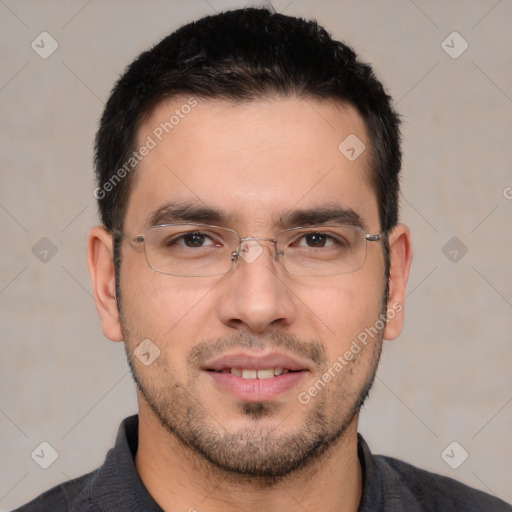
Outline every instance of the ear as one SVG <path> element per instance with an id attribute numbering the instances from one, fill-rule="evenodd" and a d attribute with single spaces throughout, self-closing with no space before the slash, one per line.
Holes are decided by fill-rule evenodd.
<path id="1" fill-rule="evenodd" d="M 123 338 L 119 321 L 119 314 L 116 301 L 115 278 L 115 274 L 113 260 L 113 246 L 112 235 L 103 226 L 96 226 L 90 231 L 87 242 L 87 262 L 93 290 L 93 294 L 97 309 L 102 322 L 102 330 L 105 337 L 113 341 L 123 341 Z"/>
<path id="2" fill-rule="evenodd" d="M 403 325 L 405 296 L 406 286 L 408 281 L 412 256 L 412 249 L 409 228 L 402 224 L 398 224 L 391 232 L 389 236 L 390 265 L 389 286 L 389 293 L 387 306 L 388 320 L 384 332 L 384 339 L 389 340 L 395 339 L 400 333 Z"/>

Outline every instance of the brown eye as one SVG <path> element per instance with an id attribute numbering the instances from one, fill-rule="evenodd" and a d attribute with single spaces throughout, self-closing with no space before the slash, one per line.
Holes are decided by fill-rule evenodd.
<path id="1" fill-rule="evenodd" d="M 307 235 L 306 234 L 305 238 L 307 245 L 308 245 L 312 247 L 323 247 L 326 245 L 328 237 L 326 235 L 319 233 L 312 233 Z"/>
<path id="2" fill-rule="evenodd" d="M 329 247 L 337 244 L 337 241 L 333 237 L 321 232 L 309 232 L 311 233 L 306 233 L 299 237 L 297 241 L 297 246 L 299 247 L 320 248 Z"/>
<path id="3" fill-rule="evenodd" d="M 184 244 L 188 247 L 202 247 L 207 238 L 204 234 L 198 233 L 192 233 L 190 234 L 184 235 L 182 238 Z"/>

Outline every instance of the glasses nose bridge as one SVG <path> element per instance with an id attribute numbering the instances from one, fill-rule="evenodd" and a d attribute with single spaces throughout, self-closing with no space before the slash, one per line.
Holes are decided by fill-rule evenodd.
<path id="1" fill-rule="evenodd" d="M 273 238 L 261 237 L 256 237 L 248 236 L 246 237 L 240 238 L 240 246 L 243 242 L 248 241 L 257 241 L 255 242 L 262 241 L 266 241 L 273 242 L 277 247 L 277 239 Z"/>
<path id="2" fill-rule="evenodd" d="M 240 258 L 244 259 L 246 262 L 251 263 L 263 252 L 263 249 L 259 242 L 269 242 L 273 243 L 274 249 L 274 254 L 273 252 L 274 259 L 279 260 L 280 252 L 278 248 L 278 240 L 274 238 L 264 237 L 258 237 L 248 236 L 246 237 L 239 237 L 238 245 L 232 253 L 231 259 L 234 263 L 239 262 Z M 249 243 L 254 242 L 254 245 Z M 247 256 L 243 255 L 247 253 Z"/>

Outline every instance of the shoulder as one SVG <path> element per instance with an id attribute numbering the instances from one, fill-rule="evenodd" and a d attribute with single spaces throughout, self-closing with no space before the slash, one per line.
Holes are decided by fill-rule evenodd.
<path id="1" fill-rule="evenodd" d="M 416 467 L 403 461 L 388 456 L 374 456 L 374 461 L 381 474 L 390 486 L 400 489 L 405 501 L 417 506 L 417 510 L 433 511 L 482 512 L 486 511 L 501 512 L 512 512 L 512 506 L 495 497 L 466 485 L 451 478 L 427 471 Z"/>
<path id="2" fill-rule="evenodd" d="M 103 465 L 89 473 L 56 486 L 13 512 L 82 512 L 89 511 L 94 512 L 112 510 L 160 510 L 152 500 L 143 485 L 137 473 L 134 462 L 134 456 L 136 452 L 138 443 L 138 418 L 136 415 L 125 419 L 119 427 L 114 448 L 110 449 L 107 453 Z"/>
<path id="3" fill-rule="evenodd" d="M 451 478 L 427 471 L 416 467 L 408 463 L 391 457 L 379 455 L 373 455 L 362 436 L 358 433 L 358 454 L 363 472 L 363 492 L 359 512 L 490 512 L 512 512 L 512 506 L 495 497 L 470 487 Z"/>
<path id="4" fill-rule="evenodd" d="M 62 483 L 48 490 L 30 502 L 12 512 L 70 512 L 74 510 L 77 503 L 87 501 L 87 488 L 96 476 L 97 470 L 64 483 Z"/>

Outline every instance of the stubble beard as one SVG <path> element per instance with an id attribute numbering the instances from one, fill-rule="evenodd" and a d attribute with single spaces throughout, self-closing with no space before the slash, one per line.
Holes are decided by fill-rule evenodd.
<path id="1" fill-rule="evenodd" d="M 197 393 L 196 378 L 192 377 L 185 383 L 177 381 L 168 361 L 161 357 L 154 362 L 155 367 L 149 372 L 137 372 L 140 367 L 134 359 L 131 340 L 135 340 L 122 320 L 127 357 L 134 380 L 142 397 L 166 431 L 172 434 L 191 454 L 196 461 L 210 471 L 220 472 L 224 476 L 244 481 L 250 479 L 264 485 L 271 485 L 292 473 L 310 466 L 321 459 L 326 452 L 342 439 L 349 426 L 354 422 L 373 384 L 382 346 L 382 332 L 369 344 L 329 383 L 305 406 L 297 402 L 298 411 L 303 415 L 303 407 L 309 407 L 299 425 L 287 431 L 283 428 L 266 426 L 265 419 L 275 416 L 283 406 L 278 402 L 238 402 L 238 412 L 251 422 L 248 426 L 234 431 L 226 429 L 218 415 L 196 399 Z M 315 376 L 320 377 L 327 369 L 328 363 L 323 346 L 317 342 L 303 342 L 287 334 L 271 332 L 264 344 L 246 333 L 214 342 L 203 342 L 196 345 L 189 360 L 206 359 L 206 352 L 220 353 L 229 348 L 285 348 L 289 351 L 315 358 Z M 358 389 L 352 390 L 350 384 L 351 378 L 361 353 L 371 349 L 366 377 Z M 283 420 L 284 425 L 288 417 Z"/>

